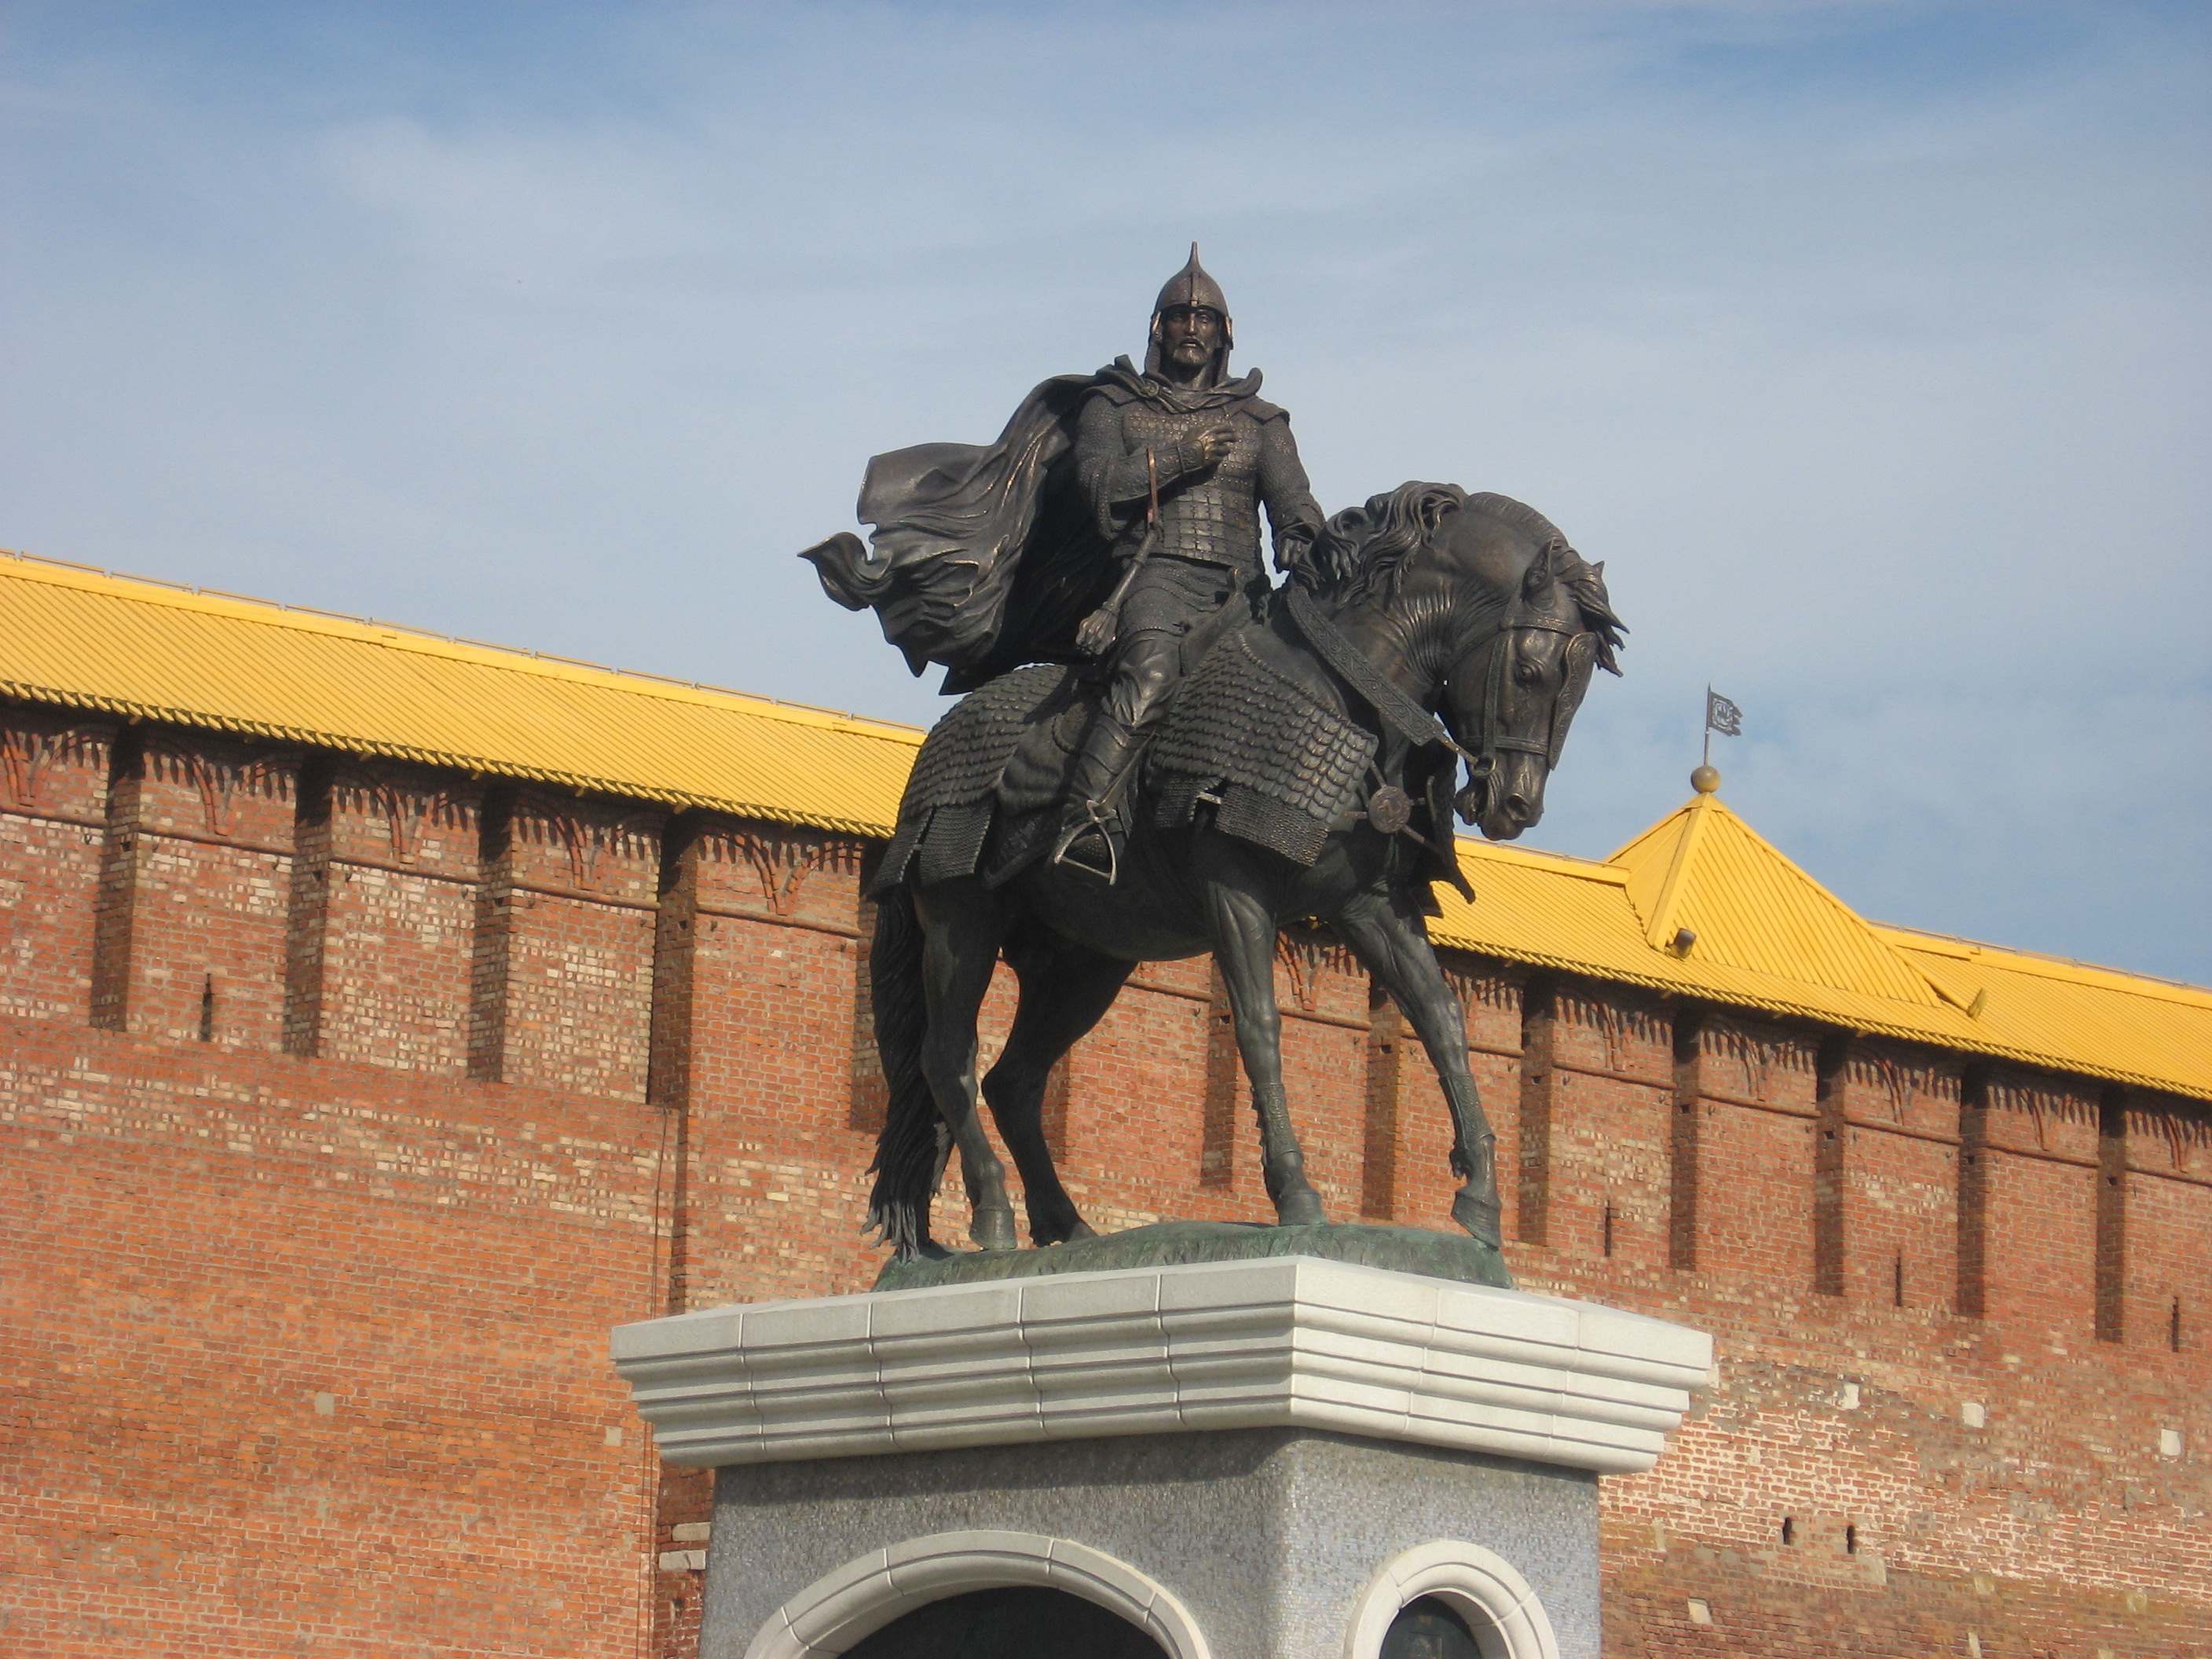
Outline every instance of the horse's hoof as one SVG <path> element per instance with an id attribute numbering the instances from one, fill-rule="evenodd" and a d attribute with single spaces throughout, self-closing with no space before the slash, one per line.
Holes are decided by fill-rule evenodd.
<path id="1" fill-rule="evenodd" d="M 1029 1212 L 1029 1231 L 1032 1243 L 1040 1248 L 1097 1237 L 1083 1218 L 1072 1202 L 1064 1198 L 1057 1203 Z"/>
<path id="2" fill-rule="evenodd" d="M 992 1206 L 979 1209 L 974 1213 L 969 1237 L 979 1249 L 988 1251 L 1017 1249 L 1018 1243 L 1013 1215 L 1010 1206 Z"/>
<path id="3" fill-rule="evenodd" d="M 1503 1248 L 1499 1200 L 1493 1195 L 1480 1196 L 1463 1190 L 1455 1195 L 1451 1210 L 1453 1219 L 1477 1241 L 1495 1249 Z"/>
<path id="4" fill-rule="evenodd" d="M 1301 1187 L 1285 1194 L 1277 1200 L 1278 1226 L 1301 1226 L 1326 1224 L 1326 1212 L 1317 1193 L 1310 1187 Z"/>

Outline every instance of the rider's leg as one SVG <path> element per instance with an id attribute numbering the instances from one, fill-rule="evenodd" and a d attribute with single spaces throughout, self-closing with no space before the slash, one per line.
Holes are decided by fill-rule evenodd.
<path id="1" fill-rule="evenodd" d="M 1054 858 L 1111 881 L 1118 862 L 1120 806 L 1115 787 L 1139 757 L 1151 727 L 1164 711 L 1180 677 L 1182 641 L 1179 633 L 1150 628 L 1125 638 L 1115 655 L 1114 677 L 1103 702 L 1094 715 L 1071 777 L 1068 799 Z"/>
<path id="2" fill-rule="evenodd" d="M 1383 985 L 1413 1026 L 1435 1067 L 1452 1115 L 1455 1134 L 1452 1168 L 1463 1182 L 1452 1206 L 1453 1218 L 1478 1240 L 1496 1246 L 1501 1243 L 1500 1211 L 1493 1157 L 1495 1138 L 1484 1112 L 1468 1061 L 1464 1011 L 1434 957 L 1423 920 L 1408 893 L 1362 892 L 1328 921 L 1346 945 Z"/>
<path id="3" fill-rule="evenodd" d="M 971 877 L 925 890 L 916 897 L 927 928 L 923 962 L 927 1028 L 920 1060 L 923 1074 L 959 1149 L 971 1208 L 971 1237 L 982 1249 L 1012 1249 L 1018 1245 L 1003 1165 L 990 1145 L 981 1119 L 975 1066 L 977 1019 L 1007 930 L 1002 903 Z"/>
<path id="4" fill-rule="evenodd" d="M 1118 860 L 1120 836 L 1127 817 L 1112 795 L 1116 783 L 1134 766 L 1182 678 L 1227 623 L 1249 610 L 1230 602 L 1241 593 L 1246 575 L 1223 567 L 1164 556 L 1150 560 L 1133 581 L 1118 617 L 1118 643 L 1108 692 L 1088 733 L 1073 775 L 1053 858 L 1111 880 Z"/>
<path id="5" fill-rule="evenodd" d="M 1261 1130 L 1264 1183 L 1282 1225 L 1311 1224 L 1327 1220 L 1320 1200 L 1304 1174 L 1302 1150 L 1288 1112 L 1281 1067 L 1280 1022 L 1273 976 L 1277 924 L 1249 860 L 1213 840 L 1206 888 L 1215 955 L 1231 1006 L 1236 1034 Z"/>
<path id="6" fill-rule="evenodd" d="M 1042 1105 L 1052 1067 L 1108 1011 L 1135 963 L 1071 945 L 1010 946 L 1006 954 L 1020 982 L 1016 1017 L 1001 1056 L 981 1082 L 982 1094 L 1022 1176 L 1032 1242 L 1041 1246 L 1095 1236 L 1067 1195 L 1042 1133 Z"/>

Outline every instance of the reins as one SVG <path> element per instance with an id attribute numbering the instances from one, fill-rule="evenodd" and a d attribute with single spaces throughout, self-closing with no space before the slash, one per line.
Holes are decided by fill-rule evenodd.
<path id="1" fill-rule="evenodd" d="M 1384 724 L 1413 744 L 1439 743 L 1468 764 L 1470 785 L 1494 773 L 1498 755 L 1516 752 L 1542 755 L 1554 766 L 1558 761 L 1559 717 L 1563 703 L 1570 717 L 1581 699 L 1577 677 L 1587 680 L 1587 653 L 1579 665 L 1571 659 L 1550 703 L 1542 738 L 1518 738 L 1503 732 L 1505 702 L 1522 632 L 1551 632 L 1573 638 L 1591 633 L 1578 619 L 1574 626 L 1531 611 L 1524 593 L 1516 590 L 1510 603 L 1486 617 L 1479 611 L 1459 628 L 1443 677 L 1447 685 L 1469 655 L 1494 641 L 1502 642 L 1485 670 L 1480 751 L 1472 751 L 1460 743 L 1439 718 L 1383 677 L 1340 628 L 1322 612 L 1304 588 L 1293 582 L 1285 589 L 1290 617 L 1323 661 L 1352 690 L 1370 704 Z M 1549 547 L 1537 556 L 1549 559 Z"/>

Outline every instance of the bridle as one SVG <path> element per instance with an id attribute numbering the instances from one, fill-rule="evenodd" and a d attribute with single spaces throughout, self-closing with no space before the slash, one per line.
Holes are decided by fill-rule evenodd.
<path id="1" fill-rule="evenodd" d="M 1501 753 L 1522 752 L 1544 755 L 1548 768 L 1557 766 L 1570 721 L 1586 692 L 1599 639 L 1579 617 L 1571 624 L 1530 602 L 1528 588 L 1539 568 L 1534 563 L 1501 611 L 1480 606 L 1457 623 L 1441 684 L 1448 688 L 1472 653 L 1502 639 L 1485 672 L 1480 751 L 1469 751 L 1444 721 L 1415 698 L 1385 680 L 1297 582 L 1287 583 L 1283 593 L 1291 619 L 1326 664 L 1351 688 L 1376 708 L 1385 726 L 1414 744 L 1437 741 L 1468 764 L 1469 787 L 1487 788 Z M 1550 701 L 1541 740 L 1507 735 L 1502 729 L 1513 675 L 1527 636 L 1541 632 L 1567 636 L 1560 684 Z M 1543 574 L 1553 575 L 1553 557 L 1565 544 L 1554 542 L 1538 554 Z M 1556 580 L 1547 584 L 1547 599 L 1556 591 Z"/>
<path id="2" fill-rule="evenodd" d="M 1443 680 L 1447 686 L 1458 678 L 1470 657 L 1487 647 L 1494 647 L 1484 672 L 1480 751 L 1472 753 L 1455 739 L 1449 745 L 1468 764 L 1470 785 L 1483 784 L 1495 773 L 1500 754 L 1525 753 L 1544 756 L 1547 770 L 1558 766 L 1570 722 L 1587 691 L 1595 656 L 1597 636 L 1578 617 L 1571 623 L 1530 605 L 1524 591 L 1518 589 L 1502 612 L 1470 616 L 1457 629 Z M 1547 708 L 1540 736 L 1520 737 L 1505 732 L 1508 699 L 1516 683 L 1515 673 L 1532 635 L 1547 633 L 1567 636 L 1560 681 Z M 1549 562 L 1550 548 L 1537 556 Z"/>

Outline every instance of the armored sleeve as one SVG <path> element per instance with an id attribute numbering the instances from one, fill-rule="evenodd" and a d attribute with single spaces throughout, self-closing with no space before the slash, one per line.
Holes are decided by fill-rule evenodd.
<path id="1" fill-rule="evenodd" d="M 1142 515 L 1150 495 L 1151 483 L 1145 450 L 1127 441 L 1122 408 L 1110 398 L 1093 395 L 1083 409 L 1074 444 L 1078 483 L 1103 537 L 1110 542 L 1117 538 L 1130 522 Z M 1181 442 L 1154 456 L 1158 483 L 1163 489 L 1190 471 Z"/>
<path id="2" fill-rule="evenodd" d="M 1325 520 L 1313 495 L 1286 416 L 1279 413 L 1262 422 L 1257 492 L 1267 508 L 1279 568 L 1288 570 L 1299 562 Z"/>

